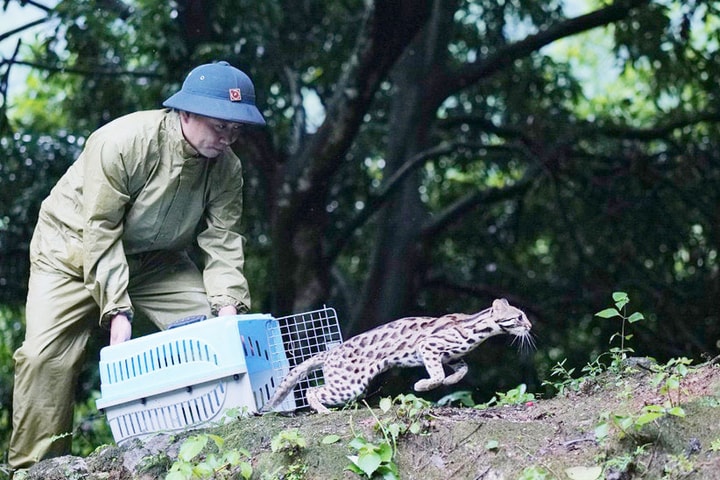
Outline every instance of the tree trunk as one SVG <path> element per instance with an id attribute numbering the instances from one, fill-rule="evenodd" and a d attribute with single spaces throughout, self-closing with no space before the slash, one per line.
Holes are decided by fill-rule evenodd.
<path id="1" fill-rule="evenodd" d="M 361 30 L 354 51 L 327 107 L 326 119 L 314 135 L 308 138 L 301 150 L 289 157 L 277 174 L 275 183 L 279 192 L 273 210 L 274 273 L 276 294 L 273 311 L 278 313 L 297 312 L 317 307 L 327 300 L 330 291 L 329 280 L 333 259 L 326 258 L 325 231 L 329 216 L 325 208 L 333 176 L 338 173 L 378 89 L 392 67 L 426 22 L 429 15 L 429 1 L 404 0 L 391 2 L 376 2 L 368 5 L 365 24 Z"/>
<path id="2" fill-rule="evenodd" d="M 421 200 L 419 192 L 421 172 L 416 168 L 404 181 L 402 186 L 381 212 L 378 233 L 373 243 L 374 248 L 369 275 L 365 284 L 358 309 L 354 313 L 353 320 L 348 330 L 362 331 L 407 314 L 412 310 L 417 288 L 423 277 L 425 250 L 422 244 L 421 229 L 428 217 L 428 212 Z M 455 3 L 439 0 L 434 3 L 432 15 L 426 28 L 400 60 L 392 76 L 396 92 L 393 96 L 389 118 L 389 132 L 385 172 L 388 179 L 401 168 L 408 160 L 429 146 L 429 130 L 435 119 L 437 103 L 429 89 L 430 79 L 443 57 L 444 33 L 448 32 Z"/>

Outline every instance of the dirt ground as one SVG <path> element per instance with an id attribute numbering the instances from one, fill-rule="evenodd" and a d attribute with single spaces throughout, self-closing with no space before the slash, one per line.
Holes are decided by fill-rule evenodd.
<path id="1" fill-rule="evenodd" d="M 407 405 L 397 405 L 386 411 L 359 405 L 326 415 L 303 413 L 291 416 L 272 415 L 247 417 L 207 431 L 223 437 L 225 450 L 240 449 L 248 452 L 254 479 L 352 479 L 363 478 L 349 470 L 352 440 L 361 437 L 376 446 L 384 441 L 382 428 L 404 428 L 415 422 L 416 431 L 399 434 L 392 463 L 403 480 L 485 479 L 568 479 L 575 480 L 612 479 L 720 479 L 720 368 L 712 362 L 693 368 L 683 375 L 661 376 L 644 362 L 621 373 L 605 373 L 587 380 L 553 399 L 537 399 L 519 404 L 482 409 L 463 407 L 433 407 L 412 412 Z M 65 457 L 42 462 L 15 479 L 141 479 L 164 478 L 186 436 L 158 435 L 146 442 L 123 446 L 103 446 L 87 458 Z M 280 433 L 294 430 L 307 444 L 299 448 L 273 451 L 272 442 Z M 641 426 L 643 412 L 660 410 L 661 415 Z M 223 476 L 224 470 L 216 473 L 214 478 L 243 478 Z"/>

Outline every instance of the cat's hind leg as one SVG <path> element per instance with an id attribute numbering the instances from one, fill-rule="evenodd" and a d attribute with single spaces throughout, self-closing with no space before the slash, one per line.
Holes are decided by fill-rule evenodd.
<path id="1" fill-rule="evenodd" d="M 319 413 L 329 413 L 329 409 L 324 406 L 326 405 L 337 406 L 346 404 L 354 400 L 364 393 L 367 383 L 359 379 L 353 381 L 349 381 L 344 378 L 338 382 L 331 373 L 325 379 L 325 385 L 308 389 L 306 393 L 306 398 L 310 407 Z"/>
<path id="2" fill-rule="evenodd" d="M 307 390 L 306 393 L 306 398 L 310 407 L 317 412 L 321 414 L 326 414 L 330 412 L 330 411 L 323 403 L 318 396 L 322 395 L 324 387 L 315 387 Z M 325 395 L 322 396 L 325 397 Z"/>

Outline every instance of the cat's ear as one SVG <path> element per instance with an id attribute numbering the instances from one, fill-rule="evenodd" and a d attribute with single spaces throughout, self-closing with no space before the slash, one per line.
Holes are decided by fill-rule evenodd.
<path id="1" fill-rule="evenodd" d="M 507 300 L 503 298 L 499 298 L 499 299 L 494 300 L 492 306 L 494 311 L 503 311 L 507 309 L 510 306 Z"/>

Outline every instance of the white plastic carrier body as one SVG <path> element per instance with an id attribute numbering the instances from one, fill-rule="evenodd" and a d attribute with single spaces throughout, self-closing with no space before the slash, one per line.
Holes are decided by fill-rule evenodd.
<path id="1" fill-rule="evenodd" d="M 101 397 L 96 402 L 98 409 L 104 411 L 115 441 L 119 444 L 128 440 L 159 432 L 170 432 L 196 428 L 213 423 L 222 423 L 227 411 L 233 408 L 233 416 L 257 411 L 268 400 L 288 369 L 282 348 L 271 348 L 267 338 L 275 338 L 278 322 L 269 314 L 249 314 L 213 318 L 137 338 L 120 344 L 103 348 L 100 354 Z M 293 410 L 298 408 L 291 394 L 278 409 Z"/>

